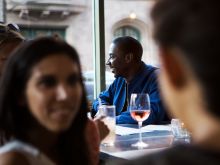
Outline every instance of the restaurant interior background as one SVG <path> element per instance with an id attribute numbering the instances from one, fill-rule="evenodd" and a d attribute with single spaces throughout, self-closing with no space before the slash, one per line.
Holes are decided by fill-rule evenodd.
<path id="1" fill-rule="evenodd" d="M 18 24 L 23 35 L 28 39 L 32 39 L 40 36 L 49 35 L 58 35 L 76 48 L 80 56 L 86 88 L 87 90 L 88 99 L 92 101 L 100 91 L 106 88 L 114 79 L 113 73 L 104 65 L 108 58 L 108 49 L 112 40 L 116 37 L 128 35 L 134 37 L 142 43 L 144 51 L 143 55 L 143 59 L 146 63 L 158 66 L 159 64 L 157 53 L 157 49 L 152 39 L 152 25 L 149 14 L 151 8 L 154 1 L 152 0 L 0 0 L 0 21 L 6 23 L 14 23 Z"/>

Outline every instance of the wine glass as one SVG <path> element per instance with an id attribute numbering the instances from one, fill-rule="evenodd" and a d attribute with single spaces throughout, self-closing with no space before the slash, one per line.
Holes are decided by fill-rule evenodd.
<path id="1" fill-rule="evenodd" d="M 138 94 L 136 93 L 132 93 L 131 95 L 130 104 L 129 109 L 130 107 L 130 113 L 133 119 L 137 121 L 138 122 L 139 130 L 139 141 L 136 143 L 131 145 L 134 147 L 143 148 L 144 148 L 148 146 L 148 144 L 144 143 L 142 140 L 142 131 L 141 133 L 142 122 L 148 118 L 150 114 L 150 102 L 149 95 L 145 93 Z"/>

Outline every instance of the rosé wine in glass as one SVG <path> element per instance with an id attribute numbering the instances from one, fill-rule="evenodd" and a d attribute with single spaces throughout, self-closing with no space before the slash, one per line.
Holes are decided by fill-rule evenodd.
<path id="1" fill-rule="evenodd" d="M 130 112 L 133 119 L 139 122 L 143 122 L 144 121 L 148 118 L 150 114 L 150 110 L 133 110 Z"/>
<path id="2" fill-rule="evenodd" d="M 146 120 L 150 115 L 150 99 L 148 94 L 144 93 L 136 94 L 138 93 L 132 93 L 131 96 L 130 103 L 129 107 L 131 116 L 134 120 L 138 122 L 139 130 L 139 141 L 131 146 L 139 148 L 144 148 L 148 146 L 148 144 L 144 143 L 142 140 L 142 134 L 141 132 L 142 122 Z"/>

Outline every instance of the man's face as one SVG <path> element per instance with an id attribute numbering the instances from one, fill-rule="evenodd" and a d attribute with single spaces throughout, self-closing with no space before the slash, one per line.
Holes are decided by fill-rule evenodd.
<path id="1" fill-rule="evenodd" d="M 127 72 L 127 64 L 125 62 L 125 57 L 124 59 L 125 55 L 124 52 L 120 49 L 120 45 L 117 45 L 113 43 L 110 45 L 109 52 L 109 58 L 106 64 L 107 65 L 109 66 L 111 70 L 115 77 L 116 77 L 120 76 L 125 77 Z"/>

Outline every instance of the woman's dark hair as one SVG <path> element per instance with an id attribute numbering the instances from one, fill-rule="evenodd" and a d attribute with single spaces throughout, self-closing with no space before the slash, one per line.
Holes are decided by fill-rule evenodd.
<path id="1" fill-rule="evenodd" d="M 134 54 L 134 58 L 139 61 L 140 61 L 142 57 L 143 51 L 142 44 L 141 46 L 140 42 L 133 38 L 129 36 L 122 36 L 124 37 L 119 37 L 113 40 L 112 43 L 114 43 L 116 45 L 120 46 L 120 50 L 121 49 L 123 53 L 127 54 L 128 53 L 132 53 Z"/>
<path id="2" fill-rule="evenodd" d="M 183 52 L 181 55 L 187 60 L 190 66 L 196 77 L 202 85 L 204 97 L 209 111 L 220 118 L 220 103 L 219 99 L 220 87 L 220 78 L 219 74 L 220 68 L 220 62 L 219 58 L 220 54 L 220 21 L 219 17 L 220 5 L 220 1 L 218 0 L 158 0 L 151 13 L 154 23 L 154 36 L 159 45 L 166 48 L 177 48 Z"/>
<path id="3" fill-rule="evenodd" d="M 87 156 L 88 152 L 85 140 L 85 128 L 87 121 L 87 112 L 88 110 L 86 97 L 81 71 L 80 63 L 78 55 L 74 48 L 73 48 L 65 42 L 60 40 L 48 37 L 45 37 L 24 43 L 9 59 L 6 65 L 6 69 L 5 69 L 1 78 L 0 87 L 0 129 L 2 136 L 7 139 L 12 137 L 21 139 L 22 140 L 27 140 L 26 135 L 33 125 L 33 121 L 37 122 L 27 109 L 27 107 L 20 106 L 19 100 L 23 95 L 28 81 L 31 75 L 32 68 L 43 59 L 50 55 L 54 54 L 62 56 L 65 55 L 71 58 L 77 65 L 79 69 L 80 73 L 80 80 L 83 90 L 83 96 L 80 109 L 70 128 L 68 130 L 61 134 L 58 147 L 58 150 L 61 156 L 62 164 L 73 164 L 80 161 L 82 165 L 83 164 L 88 164 L 88 158 Z"/>

